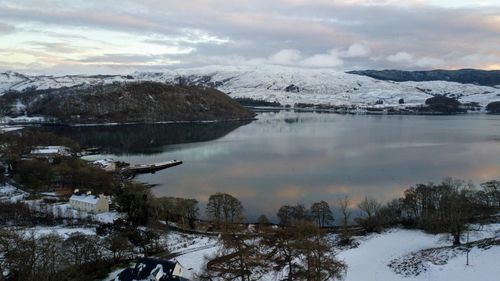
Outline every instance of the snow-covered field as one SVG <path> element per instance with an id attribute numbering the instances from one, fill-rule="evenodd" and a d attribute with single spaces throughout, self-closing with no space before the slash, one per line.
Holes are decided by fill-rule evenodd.
<path id="1" fill-rule="evenodd" d="M 432 235 L 416 230 L 392 229 L 380 234 L 374 234 L 364 237 L 358 237 L 359 247 L 340 251 L 337 256 L 347 264 L 348 268 L 345 280 L 350 281 L 378 280 L 383 281 L 401 280 L 416 281 L 431 280 L 440 281 L 444 280 L 465 281 L 475 280 L 488 281 L 498 281 L 500 274 L 500 246 L 482 249 L 474 246 L 469 253 L 470 265 L 466 266 L 466 254 L 464 250 L 454 250 L 450 248 L 451 242 L 443 235 Z M 215 240 L 196 236 L 186 236 L 181 234 L 173 233 L 169 237 L 169 243 L 175 252 L 182 253 L 175 258 L 188 270 L 188 279 L 201 270 L 207 256 L 213 255 L 218 248 Z M 418 275 L 414 274 L 407 275 L 396 272 L 388 265 L 395 260 L 404 259 L 409 255 L 427 249 L 443 247 L 447 252 L 454 251 L 443 262 L 434 264 L 431 259 L 423 262 L 423 269 Z M 479 231 L 470 233 L 470 242 L 490 237 L 500 238 L 500 224 L 494 224 L 484 227 Z M 274 281 L 278 275 L 268 274 L 261 280 L 266 281 Z"/>
<path id="2" fill-rule="evenodd" d="M 0 95 L 6 91 L 11 90 L 22 91 L 29 88 L 45 89 L 67 87 L 78 85 L 91 85 L 130 81 L 153 81 L 165 83 L 185 83 L 215 87 L 233 97 L 246 97 L 271 101 L 277 101 L 283 104 L 307 103 L 341 105 L 358 105 L 363 106 L 372 105 L 381 99 L 386 106 L 398 105 L 399 99 L 404 99 L 406 105 L 416 105 L 423 104 L 427 98 L 437 94 L 455 97 L 464 102 L 477 102 L 484 106 L 490 102 L 500 100 L 500 89 L 492 87 L 441 81 L 419 82 L 401 82 L 383 81 L 363 76 L 341 72 L 329 69 L 306 69 L 277 66 L 262 66 L 258 67 L 246 66 L 208 66 L 206 67 L 172 70 L 167 70 L 160 72 L 136 72 L 126 76 L 62 76 L 58 77 L 48 76 L 29 76 L 13 72 L 0 73 Z"/>
<path id="3" fill-rule="evenodd" d="M 78 227 L 58 226 L 36 226 L 38 227 L 27 228 L 23 228 L 23 232 L 28 234 L 33 233 L 36 237 L 43 236 L 51 234 L 56 234 L 60 236 L 65 239 L 66 239 L 70 236 L 75 233 L 79 233 L 87 235 L 96 235 L 96 231 L 95 227 Z"/>
<path id="4" fill-rule="evenodd" d="M 185 278 L 193 278 L 194 274 L 198 273 L 201 269 L 201 267 L 204 263 L 205 257 L 214 254 L 218 248 L 217 238 L 200 235 L 192 235 L 172 232 L 167 235 L 167 243 L 169 250 L 176 255 L 179 255 L 175 258 L 185 269 Z"/>
<path id="5" fill-rule="evenodd" d="M 388 265 L 395 259 L 402 258 L 406 255 L 425 249 L 438 247 L 449 246 L 451 241 L 445 241 L 441 235 L 432 235 L 414 230 L 403 230 L 395 229 L 382 234 L 374 234 L 360 240 L 360 247 L 341 252 L 338 257 L 346 262 L 348 266 L 346 281 L 369 280 L 382 280 L 386 281 L 397 280 L 452 280 L 459 281 L 474 280 L 497 281 L 500 275 L 500 245 L 489 249 L 472 248 L 470 255 L 470 265 L 466 267 L 466 252 L 457 250 L 456 256 L 450 257 L 445 264 L 439 265 L 428 262 L 424 265 L 426 270 L 417 275 L 406 276 L 395 272 Z M 476 236 L 485 236 L 488 232 L 484 232 Z M 496 231 L 500 230 L 500 225 L 495 225 Z"/>

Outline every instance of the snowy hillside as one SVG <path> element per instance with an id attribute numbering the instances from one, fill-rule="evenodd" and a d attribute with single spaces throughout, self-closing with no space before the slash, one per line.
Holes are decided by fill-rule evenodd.
<path id="1" fill-rule="evenodd" d="M 425 100 L 433 95 L 445 95 L 458 98 L 461 102 L 477 102 L 484 106 L 493 101 L 500 100 L 500 89 L 493 87 L 442 81 L 418 82 L 397 82 L 377 80 L 369 77 L 341 72 L 328 69 L 303 69 L 273 66 L 261 66 L 257 67 L 241 66 L 237 67 L 219 66 L 208 66 L 200 68 L 169 70 L 162 72 L 138 72 L 125 76 L 27 76 L 14 72 L 0 73 L 0 95 L 8 90 L 22 91 L 29 88 L 43 89 L 67 87 L 78 85 L 120 82 L 127 81 L 153 81 L 178 84 L 200 85 L 214 87 L 234 97 L 246 97 L 271 101 L 277 101 L 283 104 L 307 103 L 341 105 L 358 105 L 363 106 L 372 105 L 381 99 L 384 105 L 397 105 L 399 100 L 403 98 L 406 105 L 414 105 L 423 104 Z"/>
<path id="2" fill-rule="evenodd" d="M 445 235 L 431 235 L 418 230 L 391 229 L 380 234 L 372 234 L 354 239 L 360 244 L 356 247 L 348 249 L 340 249 L 337 253 L 338 258 L 348 265 L 345 281 L 362 281 L 366 280 L 401 281 L 447 280 L 464 281 L 468 280 L 497 281 L 500 273 L 500 269 L 497 265 L 500 255 L 500 247 L 495 245 L 483 247 L 471 244 L 469 266 L 465 265 L 466 261 L 466 247 L 453 248 Z M 199 244 L 194 242 L 188 245 L 189 250 L 181 249 L 174 250 L 179 254 L 176 258 L 185 268 L 192 268 L 186 277 L 193 278 L 193 274 L 199 273 L 206 262 L 205 258 L 215 254 L 218 249 L 217 242 L 198 238 Z M 470 241 L 481 241 L 486 238 L 498 239 L 500 224 L 485 225 L 480 231 L 470 233 Z M 263 276 L 260 280 L 267 281 L 282 280 L 286 278 L 286 272 L 272 272 Z M 335 239 L 335 235 L 331 235 L 331 239 Z"/>
<path id="3" fill-rule="evenodd" d="M 91 85 L 104 83 L 106 84 L 116 82 L 121 82 L 131 80 L 132 77 L 118 76 L 88 76 L 82 75 L 60 76 L 59 77 L 53 76 L 31 76 L 25 75 L 15 72 L 5 72 L 0 74 L 0 95 L 9 90 L 20 91 L 21 92 L 31 88 L 42 90 L 53 88 L 52 89 L 82 85 Z"/>

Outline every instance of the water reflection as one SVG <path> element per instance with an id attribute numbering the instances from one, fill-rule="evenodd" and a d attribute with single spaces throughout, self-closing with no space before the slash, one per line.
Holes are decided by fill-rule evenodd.
<path id="1" fill-rule="evenodd" d="M 136 130 L 123 131 L 116 137 L 113 128 L 98 128 L 92 134 L 112 146 L 114 142 L 129 141 L 128 145 L 121 146 L 116 155 L 102 155 L 134 163 L 179 159 L 184 161 L 183 165 L 151 175 L 141 175 L 138 180 L 160 185 L 154 189 L 156 195 L 191 197 L 205 203 L 209 195 L 219 191 L 231 193 L 243 201 L 247 215 L 251 220 L 263 212 L 272 218 L 281 204 L 303 203 L 309 205 L 316 200 L 325 200 L 334 205 L 340 197 L 348 195 L 356 202 L 367 196 L 373 196 L 382 200 L 388 200 L 400 195 L 403 190 L 413 184 L 431 181 L 439 181 L 448 176 L 479 182 L 500 177 L 500 116 L 477 115 L 457 116 L 359 116 L 285 112 L 260 113 L 257 120 L 245 126 L 200 128 L 181 125 L 173 136 L 171 129 L 152 129 L 139 134 L 149 136 L 142 140 Z M 182 143 L 191 139 L 206 140 L 198 143 Z M 193 137 L 200 134 L 204 135 L 211 134 L 210 138 Z M 146 151 L 154 151 L 156 154 L 140 155 Z M 87 138 L 86 133 L 80 133 L 78 137 Z M 155 145 L 150 145 L 152 139 Z"/>
<path id="2" fill-rule="evenodd" d="M 57 127 L 40 127 L 35 130 L 40 130 L 51 131 L 60 135 L 68 137 L 79 141 L 82 146 L 87 147 L 101 147 L 106 152 L 117 155 L 152 154 L 160 153 L 165 151 L 165 146 L 184 143 L 201 142 L 213 140 L 224 136 L 239 127 L 248 124 L 248 121 L 240 122 L 223 122 L 189 123 L 149 124 L 118 125 L 114 126 L 92 126 L 70 127 L 65 126 Z"/>

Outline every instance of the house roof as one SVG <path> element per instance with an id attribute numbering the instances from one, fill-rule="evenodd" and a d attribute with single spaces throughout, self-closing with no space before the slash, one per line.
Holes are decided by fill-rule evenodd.
<path id="1" fill-rule="evenodd" d="M 87 203 L 96 204 L 100 198 L 94 195 L 77 194 L 73 194 L 70 198 L 70 200 L 73 200 Z"/>
<path id="2" fill-rule="evenodd" d="M 172 261 L 155 259 L 151 258 L 142 258 L 138 259 L 134 268 L 128 268 L 121 272 L 114 281 L 131 281 L 150 280 L 149 277 L 151 276 L 156 278 L 156 280 L 163 281 L 187 281 L 187 279 L 177 276 L 173 276 L 173 271 L 177 263 Z"/>
<path id="3" fill-rule="evenodd" d="M 111 159 L 100 159 L 102 160 L 98 160 L 91 162 L 94 164 L 101 167 L 105 168 L 109 167 L 114 164 L 114 161 Z"/>
<path id="4" fill-rule="evenodd" d="M 31 154 L 65 154 L 69 153 L 70 149 L 66 147 L 62 146 L 36 146 L 38 147 L 34 147 L 31 151 Z"/>

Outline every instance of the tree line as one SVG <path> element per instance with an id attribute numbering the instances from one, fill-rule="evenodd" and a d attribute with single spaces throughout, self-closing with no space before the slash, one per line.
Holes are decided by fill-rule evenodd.
<path id="1" fill-rule="evenodd" d="M 500 210 L 500 181 L 494 180 L 481 184 L 479 188 L 463 181 L 449 178 L 439 183 L 418 184 L 404 191 L 404 195 L 383 205 L 372 198 L 365 198 L 358 206 L 365 214 L 356 221 L 368 231 L 379 231 L 384 228 L 399 225 L 410 228 L 417 228 L 432 233 L 448 233 L 453 239 L 453 245 L 460 245 L 460 239 L 471 223 L 480 223 L 482 219 L 487 218 Z"/>
<path id="2" fill-rule="evenodd" d="M 217 193 L 210 196 L 204 211 L 213 231 L 220 234 L 221 247 L 218 252 L 208 258 L 202 272 L 197 278 L 201 280 L 256 280 L 265 275 L 280 274 L 281 280 L 322 280 L 341 279 L 348 267 L 336 258 L 335 249 L 352 242 L 349 229 L 351 225 L 354 203 L 348 196 L 340 199 L 335 206 L 340 218 L 335 229 L 338 235 L 327 235 L 335 222 L 331 206 L 325 201 L 313 202 L 308 209 L 302 204 L 280 206 L 277 211 L 278 224 L 274 226 L 264 214 L 251 229 L 245 222 L 243 203 L 231 194 Z M 97 226 L 96 235 L 86 235 L 79 233 L 64 238 L 56 234 L 46 235 L 36 235 L 27 231 L 16 231 L 11 227 L 5 227 L 0 232 L 1 272 L 9 272 L 9 276 L 1 276 L 7 280 L 89 280 L 105 274 L 112 265 L 128 260 L 139 254 L 148 255 L 168 252 L 160 235 L 166 230 L 165 223 L 175 222 L 180 229 L 196 229 L 199 215 L 198 202 L 194 199 L 166 197 L 155 197 L 148 188 L 140 184 L 128 183 L 121 190 L 116 199 L 116 207 L 127 216 L 127 220 L 117 220 L 111 224 L 101 224 Z M 439 183 L 418 184 L 405 190 L 402 196 L 386 203 L 366 197 L 355 205 L 361 213 L 353 221 L 367 232 L 377 231 L 396 226 L 421 229 L 433 233 L 449 233 L 454 245 L 459 245 L 463 234 L 472 223 L 478 223 L 500 210 L 500 180 L 486 182 L 477 187 L 463 181 L 447 179 Z M 18 220 L 30 225 L 45 212 L 28 208 L 20 202 L 0 206 L 6 215 L 1 222 L 4 226 L 15 225 Z M 43 223 L 50 224 L 48 216 Z M 150 226 L 143 229 L 140 225 Z"/>
<path id="3" fill-rule="evenodd" d="M 230 195 L 219 193 L 210 196 L 206 211 L 208 216 L 218 223 L 221 233 L 222 246 L 215 255 L 208 257 L 203 272 L 197 277 L 201 280 L 257 280 L 267 274 L 281 274 L 280 280 L 326 280 L 341 279 L 347 268 L 345 264 L 336 259 L 334 248 L 350 243 L 351 239 L 347 229 L 351 214 L 349 198 L 342 198 L 338 203 L 341 219 L 341 227 L 335 243 L 329 240 L 324 227 L 333 224 L 333 214 L 327 202 L 323 201 L 313 203 L 309 210 L 300 204 L 292 206 L 288 205 L 281 206 L 276 214 L 279 219 L 279 227 L 272 228 L 264 215 L 259 217 L 257 227 L 257 234 L 248 233 L 241 229 L 241 224 L 235 224 L 235 219 L 241 222 L 243 217 L 241 202 Z M 403 196 L 384 204 L 373 198 L 366 197 L 357 204 L 357 208 L 361 211 L 362 215 L 355 218 L 355 222 L 369 232 L 380 231 L 388 227 L 401 226 L 409 228 L 417 228 L 433 233 L 447 233 L 451 236 L 454 246 L 460 245 L 462 236 L 472 223 L 480 223 L 482 218 L 487 218 L 497 213 L 500 208 L 500 181 L 496 180 L 483 183 L 478 190 L 474 185 L 459 180 L 445 179 L 440 183 L 418 184 L 407 189 Z"/>
<path id="4" fill-rule="evenodd" d="M 384 203 L 367 196 L 355 205 L 352 200 L 347 197 L 338 200 L 336 206 L 340 220 L 337 224 L 341 238 L 345 243 L 349 242 L 348 228 L 352 220 L 367 232 L 380 231 L 388 227 L 401 226 L 409 228 L 417 228 L 433 233 L 447 233 L 452 236 L 454 245 L 460 244 L 460 238 L 467 229 L 467 225 L 480 219 L 492 215 L 500 209 L 500 180 L 493 180 L 482 184 L 478 187 L 460 180 L 446 179 L 439 183 L 417 184 L 404 191 L 403 196 Z M 182 226 L 194 229 L 199 218 L 198 202 L 194 199 L 172 198 L 154 198 L 148 189 L 135 186 L 123 188 L 123 195 L 118 197 L 118 204 L 122 211 L 126 212 L 130 220 L 135 223 L 144 224 L 149 217 L 151 221 L 160 220 L 175 222 Z M 216 193 L 209 197 L 205 211 L 206 216 L 211 225 L 211 230 L 220 231 L 245 222 L 244 209 L 241 201 L 229 194 L 223 193 Z M 299 222 L 308 221 L 321 228 L 332 227 L 335 223 L 334 216 L 331 206 L 325 201 L 313 202 L 309 209 L 301 204 L 281 206 L 277 211 L 278 225 L 283 227 L 295 225 Z M 257 220 L 257 226 L 270 224 L 270 220 L 265 215 L 261 215 Z M 357 217 L 351 218 L 356 206 L 360 213 Z"/>
<path id="5" fill-rule="evenodd" d="M 112 267 L 131 260 L 140 255 L 146 256 L 159 253 L 168 253 L 168 249 L 161 238 L 161 232 L 148 229 L 140 229 L 123 220 L 117 220 L 112 224 L 103 224 L 97 227 L 96 234 L 88 234 L 76 232 L 64 237 L 56 233 L 40 234 L 28 229 L 20 230 L 13 228 L 0 228 L 0 251 L 2 255 L 0 259 L 0 280 L 25 281 L 37 281 L 70 280 L 78 281 L 97 280 L 105 278 Z"/>

